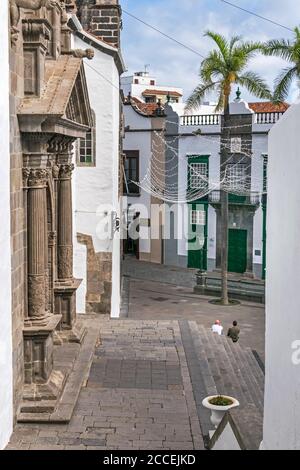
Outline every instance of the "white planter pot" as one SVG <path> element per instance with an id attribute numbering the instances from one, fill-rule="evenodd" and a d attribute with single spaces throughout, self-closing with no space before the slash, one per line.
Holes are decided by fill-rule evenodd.
<path id="1" fill-rule="evenodd" d="M 216 395 L 214 396 L 210 396 L 205 398 L 202 402 L 203 406 L 211 411 L 211 422 L 213 425 L 215 429 L 216 429 L 222 420 L 223 417 L 226 412 L 231 409 L 239 406 L 239 402 L 235 398 L 228 396 L 223 395 L 221 396 L 232 401 L 232 404 L 227 406 L 220 406 L 214 405 L 210 403 L 210 399 L 211 400 L 221 395 Z"/>

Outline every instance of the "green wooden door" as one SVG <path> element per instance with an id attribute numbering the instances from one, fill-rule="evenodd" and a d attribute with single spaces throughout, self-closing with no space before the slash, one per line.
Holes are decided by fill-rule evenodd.
<path id="1" fill-rule="evenodd" d="M 247 266 L 247 230 L 233 229 L 229 229 L 228 252 L 228 272 L 245 273 Z"/>
<path id="2" fill-rule="evenodd" d="M 208 191 L 209 163 L 209 155 L 188 155 L 188 177 L 187 186 L 188 192 L 199 193 L 199 199 L 189 204 L 189 231 L 188 254 L 188 267 L 198 269 L 207 270 L 207 239 L 208 229 L 207 225 L 208 221 L 208 199 L 207 195 Z"/>
<path id="3" fill-rule="evenodd" d="M 207 270 L 207 226 L 208 208 L 208 204 L 202 204 L 196 203 L 189 203 L 189 232 L 188 255 L 188 267 L 198 269 Z M 193 219 L 197 222 L 197 218 L 201 218 L 200 223 L 193 223 Z"/>

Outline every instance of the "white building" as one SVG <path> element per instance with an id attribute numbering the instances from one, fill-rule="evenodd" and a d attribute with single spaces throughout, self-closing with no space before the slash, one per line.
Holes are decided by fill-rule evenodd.
<path id="1" fill-rule="evenodd" d="M 300 299 L 298 294 L 300 274 L 300 247 L 299 242 L 300 220 L 299 205 L 300 195 L 299 176 L 300 172 L 299 145 L 300 104 L 294 104 L 270 132 L 269 143 L 268 186 L 268 215 L 267 219 L 268 245 L 266 293 L 266 375 L 264 409 L 263 449 L 276 450 L 300 450 L 300 319 L 299 315 L 300 307 Z"/>
<path id="2" fill-rule="evenodd" d="M 169 86 L 159 86 L 155 77 L 151 76 L 149 72 L 146 71 L 142 72 L 137 72 L 132 76 L 126 76 L 122 77 L 121 82 L 122 89 L 125 96 L 130 95 L 146 103 L 156 103 L 159 99 L 163 105 L 168 100 L 173 103 L 182 103 L 182 98 L 183 92 L 181 88 Z"/>
<path id="3" fill-rule="evenodd" d="M 121 205 L 121 196 L 119 188 L 119 178 L 121 151 L 121 144 L 120 139 L 121 131 L 120 76 L 125 69 L 122 57 L 119 48 L 111 46 L 102 40 L 83 30 L 77 18 L 73 17 L 72 22 L 74 49 L 82 49 L 91 48 L 95 51 L 92 63 L 86 63 L 85 69 L 91 106 L 93 112 L 94 126 L 88 134 L 86 139 L 80 139 L 76 154 L 75 187 L 75 216 L 76 238 L 74 245 L 74 254 L 75 258 L 74 267 L 76 276 L 83 280 L 77 295 L 77 311 L 82 313 L 91 311 L 105 313 L 110 313 L 112 317 L 118 317 L 120 309 L 120 236 L 117 225 L 117 220 L 122 212 Z"/>
<path id="4" fill-rule="evenodd" d="M 128 181 L 139 181 L 139 186 L 130 183 L 128 202 L 145 206 L 149 221 L 141 215 L 141 227 L 146 225 L 150 239 L 144 240 L 145 229 L 140 233 L 139 242 L 135 244 L 135 252 L 140 259 L 178 266 L 202 269 L 210 272 L 220 268 L 221 257 L 220 220 L 220 159 L 222 115 L 216 113 L 214 103 L 205 103 L 192 113 L 184 114 L 184 102 L 171 102 L 170 93 L 164 107 L 164 124 L 155 127 L 153 116 L 158 101 L 146 103 L 143 90 L 153 78 L 147 75 L 122 78 L 122 86 L 130 95 L 131 107 L 125 105 L 125 139 L 124 148 L 128 156 Z M 232 142 L 228 142 L 228 146 L 239 145 L 238 149 L 232 148 L 231 160 L 226 167 L 227 177 L 236 186 L 237 179 L 241 181 L 229 196 L 229 271 L 257 278 L 265 278 L 266 242 L 266 188 L 268 132 L 287 109 L 287 104 L 276 106 L 269 102 L 247 103 L 238 98 L 230 104 L 231 118 L 233 123 L 230 130 Z M 155 185 L 162 188 L 155 199 L 167 201 L 167 206 L 163 210 L 164 225 L 168 224 L 163 242 L 153 243 L 152 227 L 157 225 L 149 208 L 153 202 L 149 194 Z M 161 185 L 152 171 L 155 165 L 161 168 Z M 194 197 L 198 193 L 203 193 L 203 197 Z M 153 124 L 148 121 L 151 115 Z M 158 88 L 156 81 L 153 87 Z"/>
<path id="5" fill-rule="evenodd" d="M 10 168 L 9 127 L 9 46 L 8 42 L 9 38 L 8 29 L 8 2 L 5 0 L 0 17 L 0 61 L 2 74 L 2 78 L 0 98 L 0 133 L 1 137 L 0 172 L 0 218 L 1 222 L 0 229 L 1 262 L 0 267 L 0 281 L 1 285 L 0 306 L 0 375 L 1 379 L 0 396 L 0 449 L 3 449 L 7 444 L 11 434 L 13 425 L 13 412 L 12 347 L 12 327 L 11 266 L 10 233 Z"/>

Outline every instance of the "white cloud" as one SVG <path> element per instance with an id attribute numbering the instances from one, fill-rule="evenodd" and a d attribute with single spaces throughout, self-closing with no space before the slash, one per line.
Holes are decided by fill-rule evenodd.
<path id="1" fill-rule="evenodd" d="M 205 56 L 212 46 L 211 40 L 202 36 L 205 30 L 210 29 L 221 33 L 228 37 L 237 34 L 248 40 L 259 40 L 264 41 L 271 38 L 293 37 L 288 31 L 233 8 L 223 3 L 219 0 L 144 0 L 137 2 L 133 0 L 124 0 L 120 2 L 123 8 L 181 42 L 189 46 Z M 143 69 L 144 64 L 151 64 L 150 70 L 155 74 L 161 84 L 178 86 L 183 88 L 188 95 L 198 83 L 198 72 L 202 58 L 186 49 L 124 14 L 124 23 L 123 46 L 125 60 L 131 73 L 138 70 Z M 249 0 L 233 0 L 240 6 L 251 10 L 268 17 L 289 27 L 294 27 L 300 20 L 299 0 L 252 0 L 250 5 Z M 279 58 L 267 58 L 258 56 L 250 63 L 253 70 L 261 74 L 268 82 L 272 86 L 274 78 L 284 63 Z M 297 88 L 296 84 L 291 93 L 290 99 L 294 98 Z M 244 99 L 250 99 L 249 95 L 243 92 Z"/>

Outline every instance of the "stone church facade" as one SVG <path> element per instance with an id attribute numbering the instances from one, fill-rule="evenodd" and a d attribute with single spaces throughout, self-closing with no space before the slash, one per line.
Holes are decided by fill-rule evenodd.
<path id="1" fill-rule="evenodd" d="M 90 48 L 85 51 L 71 49 L 71 30 L 67 25 L 69 13 L 75 12 L 76 6 L 74 1 L 38 0 L 11 0 L 7 5 L 10 22 L 9 32 L 10 122 L 10 203 L 11 287 L 12 371 L 13 411 L 14 421 L 23 415 L 41 411 L 54 412 L 68 377 L 61 371 L 53 368 L 53 345 L 82 341 L 85 331 L 76 318 L 76 292 L 81 282 L 73 276 L 72 176 L 73 170 L 73 144 L 79 138 L 83 138 L 92 125 L 92 118 L 83 64 L 83 57 L 92 58 L 94 53 Z M 0 408 L 10 405 L 3 400 L 0 396 Z"/>

